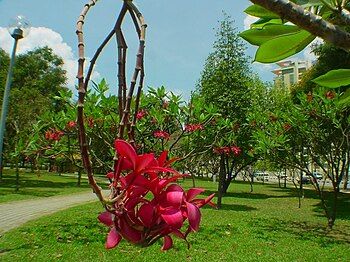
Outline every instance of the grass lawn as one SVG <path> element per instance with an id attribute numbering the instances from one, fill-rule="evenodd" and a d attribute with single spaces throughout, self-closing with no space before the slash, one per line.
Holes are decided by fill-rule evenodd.
<path id="1" fill-rule="evenodd" d="M 273 185 L 255 185 L 253 193 L 249 193 L 249 184 L 235 182 L 230 187 L 230 191 L 223 201 L 223 210 L 216 210 L 209 208 L 202 209 L 203 216 L 200 231 L 189 236 L 191 248 L 187 249 L 187 244 L 175 238 L 174 248 L 166 252 L 160 251 L 161 243 L 156 244 L 149 248 L 134 247 L 123 240 L 117 248 L 110 250 L 104 250 L 105 239 L 108 229 L 99 223 L 96 218 L 102 207 L 98 202 L 73 208 L 40 219 L 29 223 L 22 227 L 6 233 L 1 237 L 0 246 L 0 261 L 134 261 L 274 261 L 350 261 L 350 196 L 345 194 L 341 197 L 339 217 L 333 230 L 329 232 L 326 228 L 326 221 L 319 206 L 319 201 L 311 191 L 306 191 L 306 197 L 302 202 L 302 208 L 298 209 L 298 201 L 296 192 L 292 189 L 281 189 Z M 205 187 L 209 191 L 215 191 L 216 185 L 210 182 L 199 181 L 197 186 Z M 188 180 L 185 185 L 191 185 Z"/>
<path id="2" fill-rule="evenodd" d="M 60 176 L 56 173 L 41 172 L 33 174 L 32 172 L 21 171 L 20 176 L 20 185 L 18 193 L 15 190 L 16 186 L 16 176 L 14 170 L 4 170 L 2 182 L 0 182 L 0 203 L 11 201 L 19 200 L 30 199 L 41 197 L 47 197 L 59 195 L 75 193 L 89 190 L 89 186 L 86 180 L 82 179 L 81 187 L 77 187 L 77 177 L 70 177 Z"/>

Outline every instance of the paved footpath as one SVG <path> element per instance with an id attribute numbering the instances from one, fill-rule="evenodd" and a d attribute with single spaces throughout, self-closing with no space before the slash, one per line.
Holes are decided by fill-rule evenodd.
<path id="1" fill-rule="evenodd" d="M 78 193 L 70 195 L 51 197 L 29 200 L 17 201 L 0 204 L 0 234 L 2 234 L 31 220 L 33 220 L 42 216 L 54 213 L 61 210 L 74 206 L 85 203 L 98 200 L 95 194 L 90 191 L 85 193 Z"/>

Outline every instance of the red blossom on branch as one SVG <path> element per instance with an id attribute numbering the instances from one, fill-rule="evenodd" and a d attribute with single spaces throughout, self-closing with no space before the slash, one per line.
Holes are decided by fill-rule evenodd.
<path id="1" fill-rule="evenodd" d="M 64 132 L 59 130 L 54 129 L 50 129 L 45 132 L 45 139 L 49 141 L 59 141 L 62 137 L 64 134 Z"/>
<path id="2" fill-rule="evenodd" d="M 137 120 L 139 120 L 143 118 L 147 115 L 147 111 L 143 109 L 142 109 L 138 111 L 136 115 Z"/>
<path id="3" fill-rule="evenodd" d="M 213 194 L 204 199 L 199 199 L 195 197 L 204 191 L 204 189 L 196 188 L 189 189 L 187 192 L 181 187 L 175 183 L 179 178 L 185 177 L 170 167 L 170 164 L 176 160 L 174 159 L 167 161 L 167 151 L 163 152 L 159 158 L 155 158 L 154 154 L 148 154 L 138 155 L 133 147 L 123 140 L 115 140 L 115 148 L 117 153 L 118 159 L 115 163 L 115 171 L 107 174 L 111 182 L 112 195 L 117 201 L 108 207 L 108 211 L 101 213 L 98 218 L 101 222 L 110 228 L 106 243 L 106 248 L 110 249 L 118 245 L 122 238 L 134 244 L 142 246 L 148 246 L 153 244 L 159 239 L 163 238 L 163 245 L 162 250 L 167 250 L 172 247 L 172 236 L 175 236 L 186 241 L 187 235 L 193 231 L 198 231 L 201 217 L 200 208 L 207 204 L 215 205 L 210 202 L 214 195 Z M 182 229 L 186 225 L 188 229 Z M 188 225 L 183 222 L 188 221 Z"/>
<path id="4" fill-rule="evenodd" d="M 217 147 L 213 149 L 213 153 L 220 155 L 220 154 L 224 154 L 229 155 L 231 153 L 235 154 L 234 155 L 234 156 L 238 156 L 242 153 L 242 149 L 239 147 L 234 145 L 234 146 Z"/>
<path id="5" fill-rule="evenodd" d="M 335 92 L 333 91 L 328 91 L 325 93 L 325 97 L 330 100 L 334 99 L 335 97 Z"/>
<path id="6" fill-rule="evenodd" d="M 74 129 L 77 125 L 78 124 L 74 121 L 70 121 L 66 124 L 66 128 L 69 129 Z"/>
<path id="7" fill-rule="evenodd" d="M 194 132 L 198 130 L 203 130 L 204 128 L 202 124 L 186 124 L 184 128 L 186 132 Z"/>
<path id="8" fill-rule="evenodd" d="M 155 138 L 165 139 L 169 139 L 170 135 L 168 132 L 160 130 L 158 130 L 154 132 L 153 135 Z"/>
<path id="9" fill-rule="evenodd" d="M 236 156 L 239 156 L 240 155 L 242 151 L 240 147 L 236 146 L 231 146 L 231 148 L 230 148 L 232 153 Z"/>

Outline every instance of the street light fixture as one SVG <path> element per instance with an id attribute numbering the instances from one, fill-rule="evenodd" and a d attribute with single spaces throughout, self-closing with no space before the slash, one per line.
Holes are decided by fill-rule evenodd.
<path id="1" fill-rule="evenodd" d="M 9 68 L 7 76 L 2 105 L 0 125 L 0 179 L 2 178 L 3 162 L 3 143 L 6 124 L 6 120 L 8 111 L 8 104 L 10 89 L 12 82 L 13 68 L 15 61 L 15 57 L 18 41 L 23 38 L 29 33 L 30 29 L 30 24 L 24 16 L 20 15 L 11 20 L 7 28 L 10 34 L 14 39 L 14 43 L 11 56 Z"/>

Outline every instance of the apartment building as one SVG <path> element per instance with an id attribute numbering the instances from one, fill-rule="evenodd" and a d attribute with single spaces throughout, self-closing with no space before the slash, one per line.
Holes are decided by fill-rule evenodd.
<path id="1" fill-rule="evenodd" d="M 303 73 L 305 73 L 312 65 L 313 64 L 309 61 L 300 61 L 297 60 L 293 61 L 283 61 L 276 63 L 276 64 L 280 67 L 272 71 L 276 76 L 274 80 L 274 81 L 276 85 L 282 85 L 286 87 L 286 88 L 290 88 L 291 86 L 299 81 Z"/>

